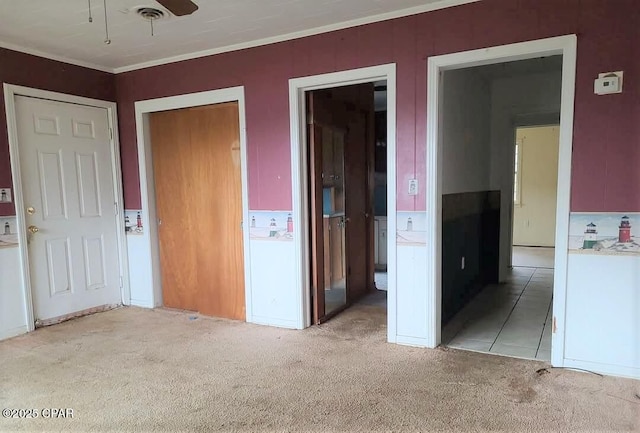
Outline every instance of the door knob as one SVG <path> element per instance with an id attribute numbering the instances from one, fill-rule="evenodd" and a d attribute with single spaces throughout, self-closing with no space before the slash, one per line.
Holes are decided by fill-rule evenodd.
<path id="1" fill-rule="evenodd" d="M 39 228 L 33 225 L 31 225 L 28 227 L 28 231 L 32 234 L 34 234 L 38 232 L 39 230 Z"/>

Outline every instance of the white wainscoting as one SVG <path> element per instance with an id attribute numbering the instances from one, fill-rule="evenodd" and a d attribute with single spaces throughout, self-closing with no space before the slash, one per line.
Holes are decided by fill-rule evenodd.
<path id="1" fill-rule="evenodd" d="M 149 245 L 148 232 L 141 234 L 128 234 L 126 237 L 129 263 L 128 264 L 131 295 L 130 305 L 147 308 L 152 308 L 161 305 L 161 299 L 158 299 L 158 304 L 154 306 L 154 291 L 151 264 L 151 254 L 149 250 Z"/>
<path id="2" fill-rule="evenodd" d="M 640 378 L 640 256 L 608 255 L 596 255 L 571 253 L 568 260 L 568 269 L 564 366 L 581 368 L 608 374 Z"/>
<path id="3" fill-rule="evenodd" d="M 250 244 L 250 253 L 252 293 L 252 317 L 247 316 L 247 321 L 258 324 L 275 326 L 295 329 L 299 327 L 299 311 L 301 303 L 298 283 L 296 278 L 295 243 L 291 241 L 273 240 L 261 240 L 251 239 Z"/>
<path id="4" fill-rule="evenodd" d="M 0 248 L 0 340 L 16 336 L 28 332 L 22 276 L 20 260 L 20 249 L 16 246 L 14 247 L 6 247 Z"/>
<path id="5" fill-rule="evenodd" d="M 427 250 L 426 245 L 405 245 L 397 242 L 397 270 L 396 343 L 424 347 L 429 347 L 428 332 L 428 319 L 431 315 L 428 303 L 426 286 L 427 274 L 426 262 L 427 258 Z"/>

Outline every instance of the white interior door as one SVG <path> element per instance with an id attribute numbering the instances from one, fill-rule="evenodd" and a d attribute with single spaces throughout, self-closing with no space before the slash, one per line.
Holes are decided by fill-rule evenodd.
<path id="1" fill-rule="evenodd" d="M 95 307 L 121 303 L 116 210 L 108 113 L 106 109 L 20 96 L 16 96 L 16 117 L 26 222 L 29 242 L 29 262 L 35 319 L 40 321 L 65 316 Z"/>

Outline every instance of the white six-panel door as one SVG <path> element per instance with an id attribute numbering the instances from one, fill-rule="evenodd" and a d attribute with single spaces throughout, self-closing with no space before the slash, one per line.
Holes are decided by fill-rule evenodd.
<path id="1" fill-rule="evenodd" d="M 121 303 L 117 234 L 117 213 L 111 162 L 112 161 L 108 113 L 106 109 L 21 96 L 15 96 L 17 131 L 25 209 L 24 210 L 28 236 L 29 264 L 35 321 L 56 318 L 101 306 Z"/>

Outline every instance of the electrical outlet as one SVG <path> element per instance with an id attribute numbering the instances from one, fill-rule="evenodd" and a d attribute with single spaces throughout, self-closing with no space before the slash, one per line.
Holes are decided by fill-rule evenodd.
<path id="1" fill-rule="evenodd" d="M 418 195 L 418 180 L 416 179 L 410 179 L 409 182 L 408 194 L 413 196 Z"/>
<path id="2" fill-rule="evenodd" d="M 464 270 L 465 268 L 465 259 L 464 255 L 461 259 L 461 269 Z"/>

